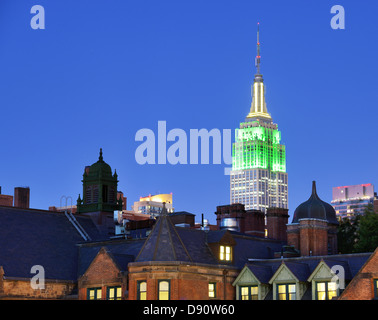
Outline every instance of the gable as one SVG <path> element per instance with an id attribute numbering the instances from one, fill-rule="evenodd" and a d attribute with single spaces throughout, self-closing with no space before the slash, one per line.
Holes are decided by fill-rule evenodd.
<path id="1" fill-rule="evenodd" d="M 255 276 L 251 270 L 246 266 L 245 266 L 233 283 L 233 286 L 240 285 L 258 285 L 260 282 Z"/>
<path id="2" fill-rule="evenodd" d="M 83 276 L 86 280 L 91 281 L 91 280 L 95 281 L 101 278 L 101 280 L 110 280 L 118 277 L 120 269 L 108 251 L 103 246 L 92 262 L 86 271 Z"/>
<path id="3" fill-rule="evenodd" d="M 235 246 L 236 244 L 236 242 L 231 233 L 227 230 L 224 234 L 222 238 L 220 239 L 219 244 L 224 245 L 231 246 Z"/>
<path id="4" fill-rule="evenodd" d="M 271 285 L 274 281 L 281 282 L 297 282 L 298 280 L 290 270 L 283 262 L 281 265 L 272 277 L 269 282 Z"/>
<path id="5" fill-rule="evenodd" d="M 318 265 L 312 273 L 308 279 L 308 281 L 317 280 L 323 280 L 332 278 L 334 276 L 331 272 L 330 268 L 328 267 L 324 261 L 320 261 Z"/>

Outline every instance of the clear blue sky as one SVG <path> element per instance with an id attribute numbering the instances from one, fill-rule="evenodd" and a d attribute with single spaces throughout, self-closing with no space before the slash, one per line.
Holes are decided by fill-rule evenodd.
<path id="1" fill-rule="evenodd" d="M 128 207 L 141 196 L 157 193 L 173 193 L 174 208 L 204 215 L 214 223 L 216 205 L 229 204 L 229 177 L 223 174 L 225 165 L 137 165 L 134 154 L 139 142 L 134 141 L 135 133 L 142 128 L 157 129 L 158 120 L 167 120 L 167 129 L 182 128 L 187 132 L 191 129 L 235 129 L 248 113 L 251 101 L 250 86 L 253 80 L 257 21 L 261 23 L 261 68 L 267 88 L 267 107 L 282 133 L 282 141 L 286 144 L 289 182 L 289 213 L 310 196 L 311 180 L 316 180 L 320 198 L 331 202 L 333 186 L 367 183 L 378 185 L 377 111 L 378 101 L 378 40 L 378 3 L 374 1 L 301 1 L 148 0 L 140 1 L 113 0 L 0 0 L 0 122 L 1 126 L 0 183 L 5 194 L 13 194 L 13 187 L 31 186 L 31 207 L 46 209 L 51 205 L 59 205 L 61 195 L 71 195 L 75 200 L 82 191 L 81 179 L 84 167 L 97 161 L 99 148 L 103 148 L 104 158 L 119 175 L 119 188 L 128 198 Z M 44 6 L 46 13 L 46 30 L 33 30 L 30 26 L 30 8 L 36 4 Z M 332 30 L 330 7 L 339 3 L 345 7 L 345 30 Z"/>

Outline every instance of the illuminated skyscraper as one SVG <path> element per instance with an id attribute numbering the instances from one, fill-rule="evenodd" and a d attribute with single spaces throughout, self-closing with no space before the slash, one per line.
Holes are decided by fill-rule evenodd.
<path id="1" fill-rule="evenodd" d="M 350 218 L 365 213 L 366 206 L 373 203 L 377 199 L 377 195 L 374 191 L 374 185 L 370 184 L 362 184 L 358 185 L 344 186 L 334 187 L 332 192 L 333 196 L 331 203 L 335 210 L 338 218 Z"/>
<path id="2" fill-rule="evenodd" d="M 174 212 L 172 200 L 172 193 L 170 194 L 164 194 L 150 195 L 146 197 L 141 197 L 139 201 L 135 202 L 132 208 L 134 212 L 146 214 L 152 216 L 150 217 L 155 217 L 159 216 L 162 211 L 164 206 L 167 210 L 168 214 Z"/>
<path id="3" fill-rule="evenodd" d="M 232 152 L 232 169 L 230 173 L 230 195 L 231 203 L 240 203 L 244 204 L 246 210 L 253 209 L 257 209 L 265 212 L 268 207 L 288 208 L 288 177 L 286 171 L 286 162 L 285 145 L 281 144 L 281 133 L 278 129 L 277 124 L 273 123 L 271 116 L 268 112 L 265 100 L 265 89 L 262 75 L 260 72 L 260 54 L 259 27 L 258 25 L 257 38 L 257 54 L 255 62 L 257 71 L 254 78 L 254 82 L 251 89 L 252 98 L 251 109 L 244 122 L 240 123 L 240 128 L 236 129 Z"/>

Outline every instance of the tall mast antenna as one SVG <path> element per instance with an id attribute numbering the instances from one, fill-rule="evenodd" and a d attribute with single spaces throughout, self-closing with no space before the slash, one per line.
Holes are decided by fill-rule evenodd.
<path id="1" fill-rule="evenodd" d="M 259 21 L 257 24 L 257 53 L 255 61 L 255 65 L 257 70 L 257 74 L 260 74 L 260 57 L 261 59 L 260 53 L 260 49 L 259 32 Z"/>

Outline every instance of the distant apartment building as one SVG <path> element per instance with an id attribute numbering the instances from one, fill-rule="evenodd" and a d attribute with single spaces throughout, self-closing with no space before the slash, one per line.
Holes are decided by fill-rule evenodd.
<path id="1" fill-rule="evenodd" d="M 172 213 L 174 210 L 172 202 L 172 194 L 158 194 L 156 195 L 150 195 L 146 197 L 140 197 L 140 200 L 133 203 L 132 210 L 137 213 L 147 214 L 153 217 L 159 216 L 162 211 L 164 202 L 168 213 Z"/>
<path id="2" fill-rule="evenodd" d="M 373 204 L 375 199 L 377 199 L 377 195 L 374 191 L 374 185 L 370 184 L 361 184 L 357 185 L 345 186 L 334 187 L 332 194 L 332 199 L 331 203 L 335 210 L 338 218 L 352 217 L 357 215 L 364 214 L 365 209 L 368 204 Z"/>

